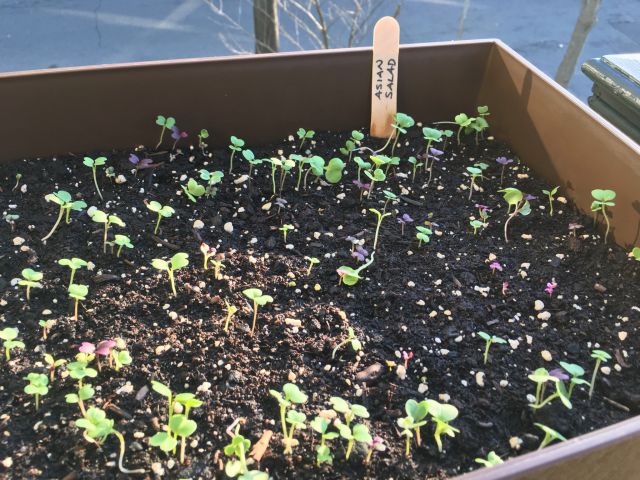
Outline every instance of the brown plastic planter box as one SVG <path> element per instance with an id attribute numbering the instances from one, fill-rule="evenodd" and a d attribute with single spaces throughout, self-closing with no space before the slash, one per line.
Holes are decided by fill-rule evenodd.
<path id="1" fill-rule="evenodd" d="M 234 133 L 254 145 L 285 137 L 300 127 L 339 131 L 369 125 L 370 48 L 331 51 L 158 62 L 0 74 L 0 106 L 4 120 L 0 133 L 0 161 L 5 162 L 25 157 L 129 147 L 142 143 L 153 144 L 158 132 L 153 120 L 157 114 L 173 114 L 187 132 L 208 128 L 220 146 Z M 491 134 L 509 143 L 522 160 L 551 184 L 559 185 L 584 211 L 589 211 L 592 188 L 614 188 L 618 193 L 612 221 L 614 240 L 625 247 L 636 244 L 640 235 L 640 147 L 599 117 L 499 40 L 403 46 L 400 55 L 399 86 L 399 109 L 424 122 L 452 119 L 459 112 L 473 112 L 478 104 L 490 105 Z M 460 477 L 466 480 L 531 479 L 623 480 L 640 478 L 640 416 L 531 454 L 520 456 L 492 469 L 483 469 Z"/>

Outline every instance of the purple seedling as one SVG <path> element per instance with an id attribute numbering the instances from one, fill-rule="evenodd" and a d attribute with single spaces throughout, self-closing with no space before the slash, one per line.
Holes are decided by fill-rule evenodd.
<path id="1" fill-rule="evenodd" d="M 489 265 L 489 267 L 492 271 L 492 275 L 494 274 L 496 270 L 499 271 L 503 271 L 503 267 L 502 266 L 499 262 L 495 261 Z"/>
<path id="2" fill-rule="evenodd" d="M 502 187 L 505 168 L 508 164 L 513 163 L 513 160 L 505 157 L 498 157 L 497 159 L 496 157 L 496 162 L 500 164 L 502 167 L 501 171 L 500 186 Z"/>
<path id="3" fill-rule="evenodd" d="M 129 162 L 133 164 L 135 168 L 135 174 L 137 174 L 137 171 L 148 168 L 154 166 L 151 159 L 147 158 L 140 159 L 135 153 L 131 153 L 129 157 Z"/>
<path id="4" fill-rule="evenodd" d="M 405 372 L 408 368 L 408 365 L 410 360 L 414 357 L 414 354 L 411 350 L 410 352 L 402 351 L 402 359 L 403 357 Z"/>
<path id="5" fill-rule="evenodd" d="M 440 156 L 445 152 L 434 148 L 430 148 L 426 159 L 425 164 L 429 162 L 429 158 L 431 158 L 431 161 L 429 165 L 429 177 L 427 182 L 427 186 L 429 186 L 431 181 L 434 167 L 435 161 L 439 161 L 441 160 Z"/>
<path id="6" fill-rule="evenodd" d="M 552 296 L 554 291 L 557 286 L 557 283 L 554 281 L 550 282 L 548 282 L 544 291 L 551 297 Z"/>
<path id="7" fill-rule="evenodd" d="M 355 258 L 360 262 L 364 262 L 365 260 L 368 256 L 368 251 L 361 246 L 362 245 L 357 245 L 353 251 L 352 250 L 351 256 Z"/>
<path id="8" fill-rule="evenodd" d="M 401 217 L 397 217 L 398 222 L 401 226 L 401 234 L 403 237 L 404 233 L 404 226 L 408 224 L 413 223 L 414 221 L 409 215 L 405 213 Z"/>
<path id="9" fill-rule="evenodd" d="M 177 125 L 175 125 L 171 128 L 172 132 L 171 136 L 174 140 L 174 142 L 172 147 L 172 151 L 175 150 L 178 141 L 181 139 L 187 138 L 188 136 L 187 132 L 183 131 L 180 130 Z"/>

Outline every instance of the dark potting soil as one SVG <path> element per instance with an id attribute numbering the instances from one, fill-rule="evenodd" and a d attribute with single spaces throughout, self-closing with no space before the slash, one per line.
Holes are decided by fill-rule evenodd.
<path id="1" fill-rule="evenodd" d="M 494 450 L 504 459 L 536 449 L 544 435 L 533 424 L 539 421 L 570 438 L 628 418 L 640 411 L 637 322 L 640 318 L 640 267 L 624 250 L 603 240 L 592 219 L 581 215 L 572 203 L 555 202 L 553 217 L 541 190 L 550 188 L 517 161 L 505 169 L 503 184 L 535 195 L 531 215 L 512 220 L 507 244 L 502 237 L 507 205 L 499 194 L 501 167 L 494 159 L 518 154 L 491 140 L 459 146 L 450 141 L 428 189 L 422 170 L 412 184 L 407 158 L 425 147 L 415 127 L 396 150 L 403 162 L 384 184 L 375 185 L 373 196 L 360 201 L 353 161 L 339 185 L 312 183 L 305 191 L 295 192 L 295 172 L 286 179 L 281 207 L 272 198 L 270 168 L 263 163 L 247 178 L 248 164 L 237 155 L 234 175 L 228 175 L 228 151 L 216 151 L 211 159 L 194 148 L 171 158 L 167 152 L 151 157 L 162 166 L 132 174 L 127 152 L 103 152 L 125 183 L 115 184 L 98 167 L 104 202 L 95 193 L 90 170 L 82 164 L 82 155 L 19 161 L 0 166 L 2 211 L 19 216 L 14 229 L 4 220 L 0 226 L 0 327 L 17 326 L 27 348 L 13 351 L 0 379 L 0 471 L 4 478 L 125 478 L 116 468 L 118 443 L 112 435 L 101 449 L 85 441 L 73 422 L 80 416 L 77 406 L 65 403 L 65 394 L 74 391 L 74 380 L 57 375 L 38 412 L 23 389 L 27 372 L 44 372 L 43 353 L 72 360 L 80 343 L 118 337 L 125 340 L 134 362 L 118 372 L 105 368 L 93 382 L 97 397 L 87 403 L 105 408 L 127 440 L 125 467 L 146 469 L 148 479 L 164 468 L 164 478 L 221 478 L 228 425 L 243 417 L 242 433 L 255 444 L 267 428 L 275 433 L 258 467 L 276 478 L 445 478 L 479 467 L 473 460 Z M 366 406 L 372 416 L 366 421 L 372 434 L 382 436 L 388 448 L 364 466 L 362 449 L 345 461 L 345 444 L 339 439 L 331 441 L 334 465 L 314 466 L 318 435 L 309 428 L 295 434 L 300 443 L 290 457 L 283 456 L 277 402 L 268 394 L 291 380 L 310 396 L 302 410 L 310 421 L 335 395 Z M 575 389 L 570 411 L 557 400 L 536 413 L 527 405 L 536 385 L 526 377 L 536 367 L 556 368 L 560 360 L 581 364 L 590 378 L 593 347 L 611 352 L 610 374 L 600 373 L 591 402 L 585 386 Z M 152 378 L 170 385 L 174 391 L 194 392 L 205 403 L 190 414 L 198 426 L 184 466 L 147 442 L 167 422 L 166 399 L 147 389 Z M 461 432 L 444 439 L 444 453 L 436 449 L 431 421 L 422 430 L 423 446 L 412 445 L 411 458 L 404 458 L 404 440 L 396 423 L 407 400 L 428 398 L 453 403 L 461 413 L 451 424 Z M 113 227 L 110 233 L 127 233 L 136 247 L 117 256 L 102 254 L 102 228 L 82 212 L 61 227 L 44 245 L 40 240 L 54 223 L 58 206 L 44 201 L 44 195 L 62 189 L 127 222 L 125 228 Z M 365 239 L 364 248 L 371 252 L 376 218 L 368 209 L 384 207 L 383 187 L 403 196 L 388 206 L 374 262 L 357 286 L 338 286 L 337 267 L 358 265 L 346 236 Z M 76 323 L 66 289 L 69 271 L 56 260 L 76 256 L 95 263 L 93 271 L 79 270 L 75 281 L 91 287 Z M 216 197 L 190 202 L 179 188 L 201 168 L 226 171 Z M 178 250 L 190 254 L 190 265 L 176 274 L 178 297 L 172 297 L 168 279 L 150 266 L 152 258 L 169 257 Z M 241 290 L 259 287 L 275 301 L 259 310 L 256 336 L 250 337 L 251 309 Z M 202 268 L 201 239 L 225 254 L 223 279 Z M 331 159 L 349 134 L 317 134 L 310 152 Z M 34 289 L 27 304 L 24 289 L 10 282 L 27 266 L 44 273 L 43 289 Z M 176 209 L 175 216 L 163 219 L 158 237 L 151 236 L 156 216 L 143 203 L 152 199 Z M 291 139 L 265 148 L 253 148 L 257 158 L 296 153 L 298 142 Z M 490 166 L 469 201 L 466 167 L 480 161 Z M 476 203 L 490 207 L 489 226 L 475 236 L 468 222 L 477 212 Z M 332 351 L 352 326 L 364 347 L 358 355 L 347 345 L 332 359 Z M 481 330 L 510 340 L 506 345 L 492 345 L 488 364 L 483 365 L 484 342 L 476 335 Z M 414 226 L 433 221 L 431 242 L 418 248 Z M 404 380 L 385 361 L 401 363 L 400 351 L 414 352 Z M 239 308 L 228 335 L 223 331 L 225 300 Z M 56 319 L 48 340 L 41 340 L 40 319 Z M 406 213 L 416 221 L 402 230 L 396 218 Z M 18 172 L 27 191 L 11 190 Z M 308 277 L 306 256 L 320 258 Z M 279 226 L 293 223 L 285 244 Z M 551 297 L 543 290 L 552 280 L 558 284 Z M 584 226 L 570 237 L 569 222 Z M 541 311 L 533 309 L 536 299 L 545 303 Z M 543 311 L 551 314 L 547 321 L 536 318 Z M 201 230 L 192 228 L 197 219 L 205 224 Z M 616 188 L 594 181 L 594 188 Z M 503 271 L 488 267 L 497 260 Z M 363 145 L 379 145 L 366 137 Z"/>

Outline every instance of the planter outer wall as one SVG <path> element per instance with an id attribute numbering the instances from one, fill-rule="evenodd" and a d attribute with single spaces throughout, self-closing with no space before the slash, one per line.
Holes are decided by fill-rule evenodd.
<path id="1" fill-rule="evenodd" d="M 94 152 L 116 148 L 129 149 L 138 144 L 155 145 L 159 130 L 154 121 L 157 114 L 174 116 L 182 129 L 192 133 L 207 127 L 216 146 L 226 146 L 231 133 L 246 139 L 248 144 L 262 144 L 284 138 L 300 127 L 337 131 L 361 128 L 369 124 L 371 49 L 357 49 L 157 62 L 0 74 L 0 100 L 4 120 L 0 133 L 0 162 L 57 154 Z M 474 113 L 477 105 L 490 105 L 491 134 L 509 143 L 521 160 L 552 185 L 560 185 L 562 194 L 572 198 L 582 210 L 589 212 L 592 188 L 608 188 L 617 190 L 616 206 L 612 211 L 612 232 L 617 243 L 627 247 L 638 243 L 640 232 L 640 148 L 608 122 L 599 117 L 499 40 L 478 41 L 401 46 L 397 108 L 424 122 L 452 119 L 458 112 Z M 469 480 L 509 479 L 633 479 L 640 469 L 640 416 L 538 452 L 517 457 L 496 468 L 479 470 L 463 477 Z"/>

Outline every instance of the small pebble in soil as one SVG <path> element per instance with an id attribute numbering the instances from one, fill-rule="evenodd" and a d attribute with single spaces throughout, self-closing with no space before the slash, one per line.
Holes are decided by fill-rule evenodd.
<path id="1" fill-rule="evenodd" d="M 541 350 L 541 355 L 544 360 L 548 362 L 552 361 L 552 357 L 551 353 L 547 350 L 543 350 L 542 352 Z"/>
<path id="2" fill-rule="evenodd" d="M 602 366 L 600 370 L 604 375 L 609 375 L 611 372 L 611 368 L 607 366 Z"/>
<path id="3" fill-rule="evenodd" d="M 511 448 L 514 450 L 520 450 L 521 447 L 523 442 L 521 438 L 516 436 L 509 438 L 509 443 Z"/>
<path id="4" fill-rule="evenodd" d="M 540 311 L 544 309 L 544 302 L 540 300 L 535 300 L 534 305 L 534 310 L 536 311 Z"/>
<path id="5" fill-rule="evenodd" d="M 228 233 L 232 233 L 234 228 L 233 229 L 233 224 L 230 222 L 226 222 L 223 227 L 224 230 Z"/>
<path id="6" fill-rule="evenodd" d="M 547 311 L 543 311 L 538 314 L 537 317 L 539 320 L 546 321 L 550 319 L 551 317 L 551 313 Z"/>
<path id="7" fill-rule="evenodd" d="M 621 341 L 623 341 L 627 338 L 627 334 L 628 335 L 626 331 L 620 331 L 619 333 L 618 331 L 618 336 Z"/>
<path id="8" fill-rule="evenodd" d="M 475 379 L 478 386 L 483 387 L 485 386 L 484 379 L 485 373 L 480 371 L 475 374 Z"/>

